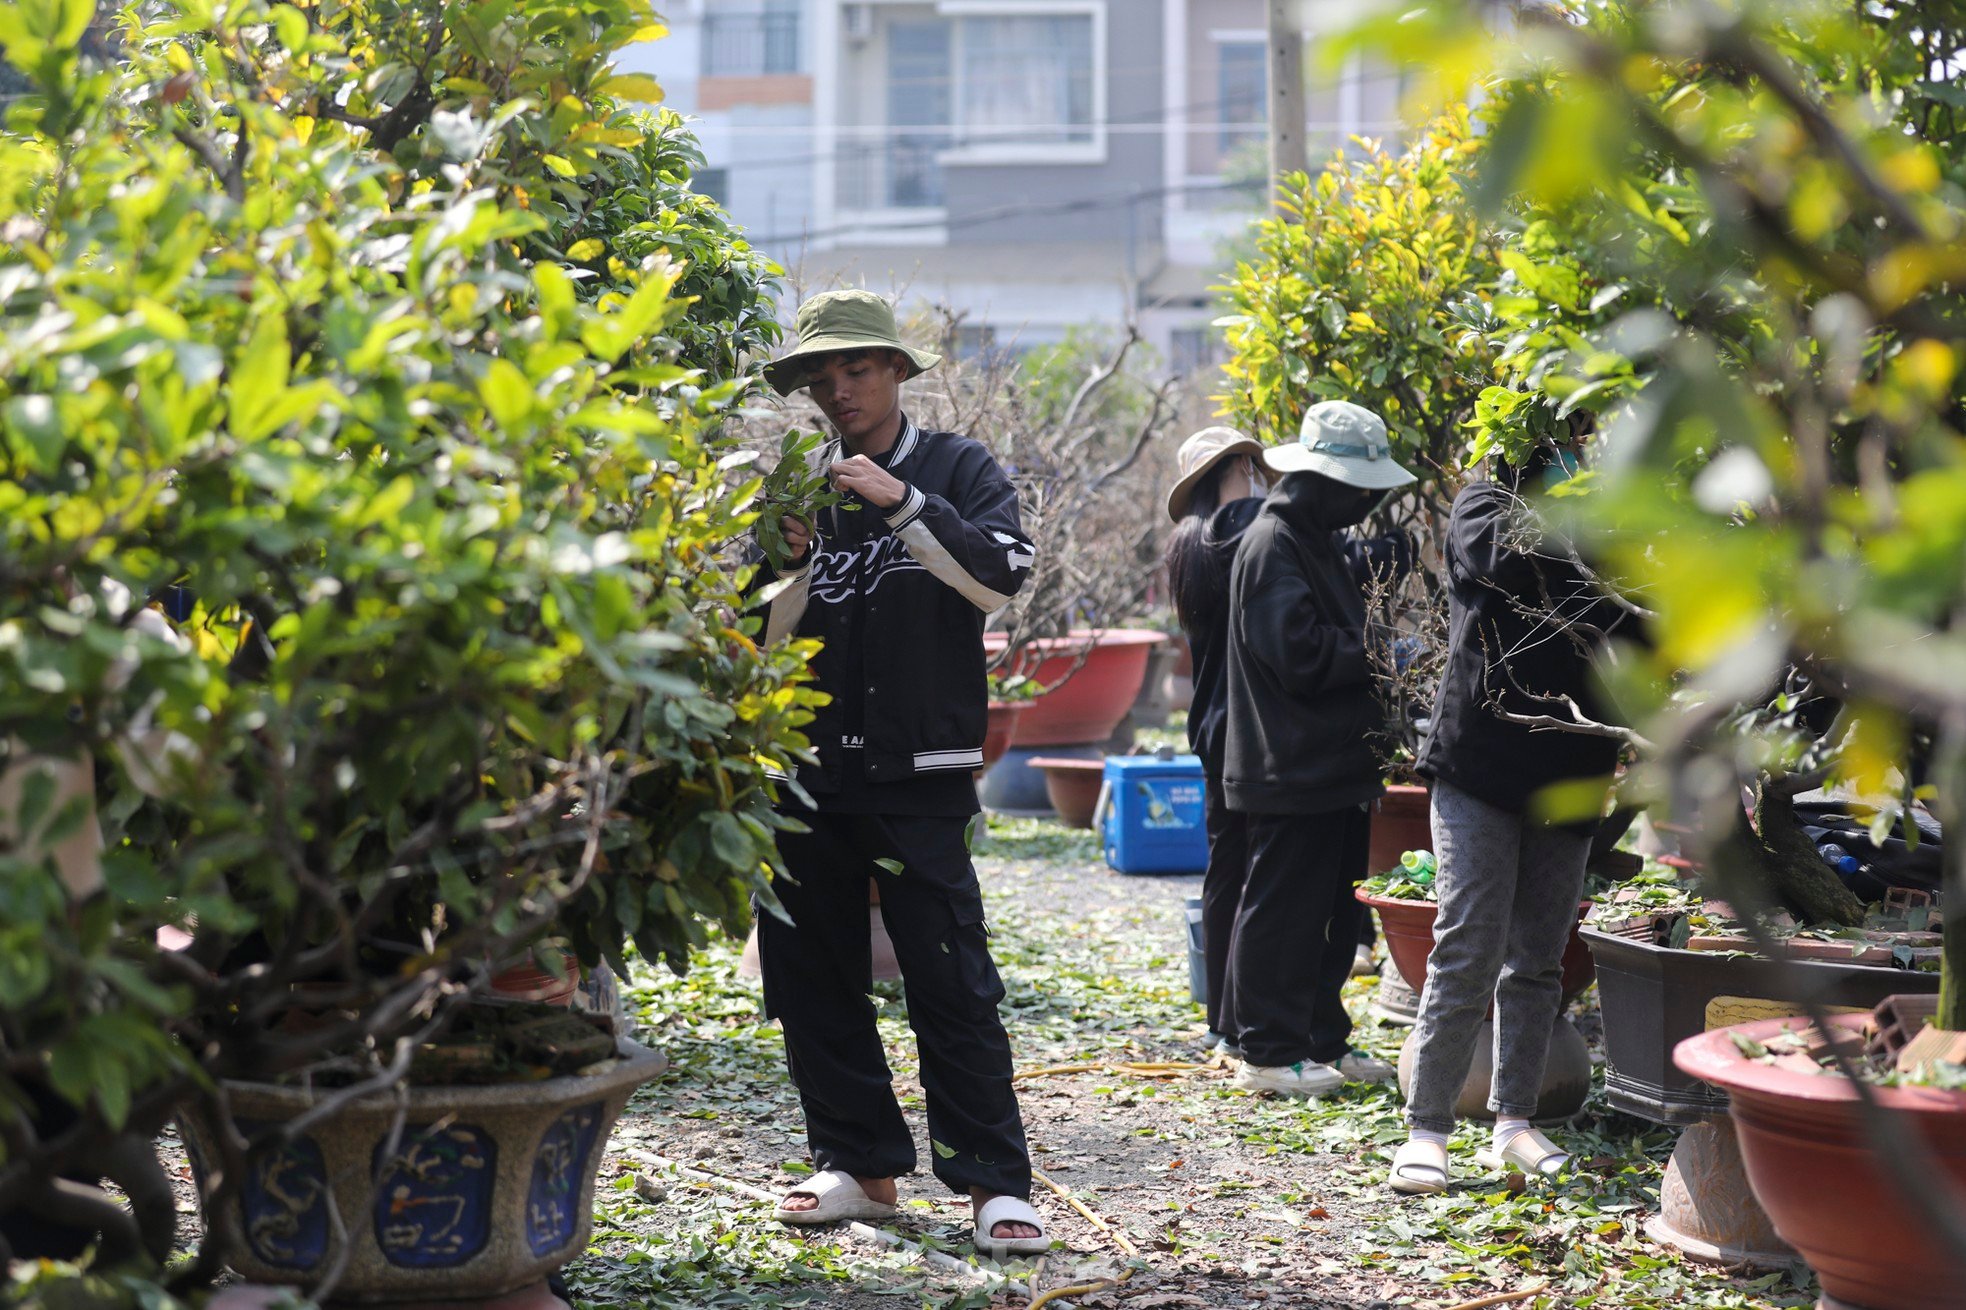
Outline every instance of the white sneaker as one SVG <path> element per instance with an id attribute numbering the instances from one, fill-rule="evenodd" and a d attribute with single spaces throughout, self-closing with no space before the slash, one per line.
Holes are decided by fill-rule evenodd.
<path id="1" fill-rule="evenodd" d="M 1256 1093 L 1270 1093 L 1291 1097 L 1311 1098 L 1324 1095 L 1341 1087 L 1345 1081 L 1345 1076 L 1330 1066 L 1304 1060 L 1288 1066 L 1258 1066 L 1247 1063 L 1241 1065 L 1232 1084 L 1239 1089 Z"/>
<path id="2" fill-rule="evenodd" d="M 1380 968 L 1374 956 L 1373 947 L 1362 944 L 1356 948 L 1354 961 L 1349 972 L 1351 977 L 1377 976 L 1380 972 Z"/>
<path id="3" fill-rule="evenodd" d="M 1396 1074 L 1396 1068 L 1391 1064 L 1355 1050 L 1349 1050 L 1332 1066 L 1349 1082 L 1378 1083 L 1392 1080 Z"/>

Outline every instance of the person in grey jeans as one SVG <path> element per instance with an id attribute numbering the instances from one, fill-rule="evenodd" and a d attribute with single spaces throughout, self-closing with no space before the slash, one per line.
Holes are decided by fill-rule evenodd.
<path id="1" fill-rule="evenodd" d="M 1563 551 L 1547 546 L 1533 506 L 1543 487 L 1575 473 L 1575 452 L 1547 444 L 1493 482 L 1471 483 L 1455 498 L 1444 551 L 1450 604 L 1449 651 L 1419 769 L 1432 783 L 1432 829 L 1438 866 L 1435 940 L 1420 1003 L 1407 1114 L 1409 1138 L 1395 1154 L 1389 1185 L 1398 1193 L 1427 1194 L 1445 1190 L 1455 1103 L 1471 1069 L 1476 1035 L 1491 998 L 1495 1007 L 1494 1070 L 1488 1106 L 1497 1115 L 1492 1142 L 1476 1159 L 1485 1168 L 1548 1176 L 1562 1171 L 1569 1157 L 1529 1122 L 1536 1108 L 1550 1035 L 1561 1005 L 1560 960 L 1575 919 L 1596 816 L 1575 811 L 1578 792 L 1608 785 L 1617 763 L 1617 740 L 1548 726 L 1579 713 L 1602 720 L 1589 663 L 1618 611 Z M 1571 803 L 1569 814 L 1549 815 L 1554 787 Z"/>

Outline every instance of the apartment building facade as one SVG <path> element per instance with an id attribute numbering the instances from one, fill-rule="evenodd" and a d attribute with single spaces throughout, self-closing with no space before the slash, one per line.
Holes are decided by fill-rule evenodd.
<path id="1" fill-rule="evenodd" d="M 1223 248 L 1262 206 L 1266 76 L 1264 0 L 673 0 L 668 39 L 626 51 L 622 66 L 659 77 L 673 107 L 693 118 L 709 163 L 698 185 L 718 197 L 804 291 L 851 283 L 910 300 L 944 301 L 965 311 L 964 344 L 1009 351 L 1059 339 L 1073 327 L 1138 322 L 1168 368 L 1186 372 L 1209 363 L 1211 284 L 1223 273 Z M 1397 82 L 1356 64 L 1318 72 L 1315 31 L 1307 107 L 1313 160 L 1356 137 L 1396 135 Z"/>

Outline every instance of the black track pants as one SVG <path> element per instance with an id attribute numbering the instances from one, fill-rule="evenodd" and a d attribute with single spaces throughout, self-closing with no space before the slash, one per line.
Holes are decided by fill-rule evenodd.
<path id="1" fill-rule="evenodd" d="M 1209 1030 L 1222 1035 L 1234 1034 L 1233 986 L 1229 966 L 1231 943 L 1248 868 L 1247 815 L 1228 809 L 1219 778 L 1209 778 L 1205 794 L 1205 812 L 1208 841 L 1208 857 L 1202 889 L 1205 972 L 1208 995 L 1206 1009 Z"/>
<path id="2" fill-rule="evenodd" d="M 866 890 L 870 876 L 880 881 L 882 913 L 903 975 L 909 1018 L 917 1038 L 935 1176 L 964 1195 L 972 1188 L 1028 1198 L 1032 1173 L 1013 1084 L 1010 1046 L 997 1007 L 1005 992 L 989 952 L 980 893 L 965 841 L 967 817 L 876 816 L 799 812 L 811 833 L 780 833 L 778 847 L 792 880 L 775 885 L 792 925 L 764 912 L 759 915 L 759 944 L 767 1014 L 782 1021 L 789 1069 L 800 1094 L 815 1169 L 840 1169 L 861 1178 L 910 1174 L 918 1162 L 914 1142 L 894 1095 L 868 992 L 871 969 Z M 879 868 L 876 859 L 900 861 L 898 875 Z"/>
<path id="3" fill-rule="evenodd" d="M 1229 966 L 1237 1040 L 1246 1062 L 1260 1066 L 1284 1066 L 1307 1060 L 1330 1064 L 1347 1052 L 1352 1025 L 1340 996 L 1355 955 L 1363 906 L 1352 895 L 1366 872 L 1370 817 L 1363 807 L 1305 815 L 1247 814 L 1248 872 L 1237 914 Z"/>

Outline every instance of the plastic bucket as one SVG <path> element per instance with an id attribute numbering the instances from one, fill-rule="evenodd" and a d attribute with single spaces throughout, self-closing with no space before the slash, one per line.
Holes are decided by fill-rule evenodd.
<path id="1" fill-rule="evenodd" d="M 1205 949 L 1203 900 L 1199 897 L 1187 897 L 1185 901 L 1185 914 L 1187 933 L 1190 992 L 1193 1002 L 1204 1006 L 1208 1005 L 1208 990 Z"/>

